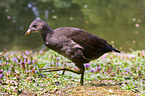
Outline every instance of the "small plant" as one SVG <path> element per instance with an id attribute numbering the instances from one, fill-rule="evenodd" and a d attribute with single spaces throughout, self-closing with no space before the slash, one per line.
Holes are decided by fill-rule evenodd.
<path id="1" fill-rule="evenodd" d="M 44 72 L 38 69 L 40 68 L 55 67 L 53 66 L 61 67 L 65 66 L 66 67 L 73 68 L 71 69 L 76 68 L 74 64 L 71 64 L 70 60 L 67 59 L 55 52 L 50 50 L 51 51 L 45 51 L 41 50 L 41 51 L 33 53 L 30 51 L 7 52 L 0 55 L 0 93 L 2 93 L 6 95 L 30 95 L 34 94 L 45 95 L 53 94 L 58 95 L 63 94 L 67 95 L 68 94 L 73 94 L 77 91 L 83 89 L 76 89 L 76 86 L 79 86 L 79 75 L 70 72 L 66 72 L 62 76 L 62 71 L 56 72 Z M 119 54 L 115 53 L 106 54 L 97 60 L 95 60 L 85 65 L 86 70 L 85 71 L 85 78 L 84 76 L 85 85 L 90 87 L 89 91 L 95 90 L 94 93 L 98 90 L 93 88 L 95 87 L 93 86 L 100 86 L 104 85 L 109 86 L 121 85 L 121 89 L 125 90 L 129 90 L 130 94 L 137 94 L 133 92 L 138 92 L 141 94 L 145 94 L 143 90 L 145 89 L 145 57 L 145 52 L 143 51 L 134 51 L 136 52 L 128 53 L 123 53 Z M 105 94 L 114 94 L 115 96 L 115 89 L 108 89 L 112 91 L 104 91 L 108 93 Z"/>

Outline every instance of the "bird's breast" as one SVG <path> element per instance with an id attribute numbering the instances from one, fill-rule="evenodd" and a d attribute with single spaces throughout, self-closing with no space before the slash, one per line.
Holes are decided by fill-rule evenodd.
<path id="1" fill-rule="evenodd" d="M 72 40 L 69 39 L 57 41 L 57 44 L 55 39 L 53 39 L 53 41 L 51 40 L 45 42 L 46 46 L 51 49 L 57 52 L 67 58 L 74 62 L 74 63 L 79 62 L 84 62 L 82 61 L 86 62 L 83 52 L 82 53 L 83 47 L 78 44 Z M 53 42 L 54 41 L 56 42 Z"/>

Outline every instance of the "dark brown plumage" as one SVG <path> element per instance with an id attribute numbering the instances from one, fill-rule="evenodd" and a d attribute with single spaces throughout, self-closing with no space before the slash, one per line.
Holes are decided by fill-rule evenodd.
<path id="1" fill-rule="evenodd" d="M 98 37 L 83 30 L 78 28 L 68 27 L 63 27 L 53 30 L 49 27 L 47 23 L 39 19 L 35 19 L 31 24 L 28 30 L 25 35 L 27 35 L 31 33 L 38 32 L 42 35 L 43 41 L 46 46 L 51 49 L 66 57 L 76 64 L 75 65 L 79 68 L 78 70 L 74 70 L 67 68 L 62 68 L 58 67 L 52 68 L 47 68 L 51 70 L 48 71 L 53 71 L 66 70 L 79 74 L 81 74 L 81 78 L 80 82 L 82 86 L 83 85 L 83 81 L 84 73 L 85 69 L 83 64 L 95 59 L 99 58 L 101 56 L 105 53 L 113 51 L 121 53 L 119 51 L 115 49 L 109 44 L 104 40 Z"/>

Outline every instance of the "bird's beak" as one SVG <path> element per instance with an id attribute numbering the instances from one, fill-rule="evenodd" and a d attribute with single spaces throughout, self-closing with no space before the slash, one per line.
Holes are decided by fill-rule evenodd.
<path id="1" fill-rule="evenodd" d="M 29 35 L 31 33 L 31 29 L 28 29 L 26 33 L 25 32 L 25 36 Z"/>

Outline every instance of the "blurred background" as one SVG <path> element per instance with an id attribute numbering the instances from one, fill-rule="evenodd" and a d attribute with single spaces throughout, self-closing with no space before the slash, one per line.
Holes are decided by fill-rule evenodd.
<path id="1" fill-rule="evenodd" d="M 127 51 L 134 50 L 145 49 L 145 13 L 145 0 L 0 0 L 0 51 L 2 51 L 6 49 L 9 50 L 30 50 L 39 48 L 43 43 L 40 34 L 32 34 L 26 37 L 24 35 L 28 28 L 31 22 L 38 17 L 47 22 L 52 29 L 69 26 L 70 27 L 77 27 L 85 30 L 102 38 L 106 40 L 110 43 L 114 45 L 114 46 L 122 51 Z"/>

